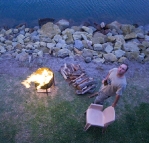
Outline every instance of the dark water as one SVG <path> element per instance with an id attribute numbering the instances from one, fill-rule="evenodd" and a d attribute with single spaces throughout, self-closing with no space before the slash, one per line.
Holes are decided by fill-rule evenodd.
<path id="1" fill-rule="evenodd" d="M 98 22 L 99 23 L 103 21 L 107 23 L 117 20 L 121 23 L 126 23 L 144 25 L 149 24 L 149 0 L 0 0 L 0 26 L 8 25 L 6 26 L 12 27 L 21 23 L 26 22 L 30 28 L 31 27 L 37 25 L 38 25 L 38 19 L 41 18 L 47 18 L 47 17 L 56 19 L 57 20 L 64 18 L 68 20 L 70 20 L 74 22 L 74 24 L 79 24 L 83 22 L 84 21 L 94 22 Z"/>

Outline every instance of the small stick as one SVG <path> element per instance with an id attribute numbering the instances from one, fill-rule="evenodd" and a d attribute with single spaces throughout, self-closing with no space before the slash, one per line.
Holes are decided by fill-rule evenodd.
<path id="1" fill-rule="evenodd" d="M 91 98 L 98 95 L 99 92 L 95 92 L 97 93 L 93 93 L 93 94 L 87 97 Z"/>

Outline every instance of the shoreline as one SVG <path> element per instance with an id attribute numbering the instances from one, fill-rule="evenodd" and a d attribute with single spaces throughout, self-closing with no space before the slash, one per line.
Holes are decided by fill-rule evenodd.
<path id="1" fill-rule="evenodd" d="M 25 24 L 21 24 L 14 28 L 7 29 L 1 28 L 0 33 L 0 57 L 6 55 L 22 62 L 29 60 L 30 63 L 33 59 L 42 57 L 46 54 L 52 55 L 52 56 L 61 58 L 70 57 L 74 58 L 74 56 L 81 56 L 84 60 L 84 62 L 88 63 L 93 62 L 97 63 L 114 62 L 122 63 L 123 62 L 128 62 L 132 60 L 142 63 L 149 63 L 149 25 L 143 26 L 127 24 L 122 24 L 116 21 L 112 22 L 113 23 L 106 24 L 103 22 L 99 24 L 94 22 L 92 26 L 87 22 L 82 25 L 78 26 L 72 26 L 68 20 L 62 19 L 56 22 L 51 22 L 43 21 L 47 24 L 41 23 L 41 27 L 35 26 L 32 28 L 28 28 Z"/>

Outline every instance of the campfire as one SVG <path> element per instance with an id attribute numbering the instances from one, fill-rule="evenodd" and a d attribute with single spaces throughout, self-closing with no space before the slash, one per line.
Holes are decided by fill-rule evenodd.
<path id="1" fill-rule="evenodd" d="M 45 68 L 40 68 L 32 74 L 25 80 L 22 82 L 23 86 L 24 84 L 26 88 L 29 88 L 31 83 L 34 82 L 35 84 L 35 86 L 37 90 L 37 92 L 47 92 L 47 94 L 49 90 L 50 92 L 50 87 L 54 84 L 55 86 L 54 79 L 54 74 L 51 69 L 44 67 Z"/>

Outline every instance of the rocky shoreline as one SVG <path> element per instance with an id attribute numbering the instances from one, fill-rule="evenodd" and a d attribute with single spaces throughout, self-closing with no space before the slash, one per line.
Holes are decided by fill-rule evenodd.
<path id="1" fill-rule="evenodd" d="M 61 58 L 79 56 L 83 57 L 84 61 L 87 63 L 93 62 L 97 63 L 112 62 L 117 62 L 121 63 L 127 61 L 132 60 L 136 61 L 140 63 L 149 63 L 149 25 L 143 26 L 134 25 L 128 24 L 122 24 L 115 21 L 106 25 L 104 22 L 98 24 L 95 23 L 93 26 L 88 25 L 72 26 L 71 27 L 69 21 L 62 19 L 55 23 L 49 22 L 40 27 L 36 26 L 32 28 L 28 28 L 24 25 L 20 25 L 15 28 L 6 29 L 2 28 L 0 30 L 0 57 L 4 56 L 3 55 L 14 58 L 22 62 L 29 60 L 29 62 L 36 58 L 42 58 L 46 54 L 52 55 L 52 56 Z"/>

